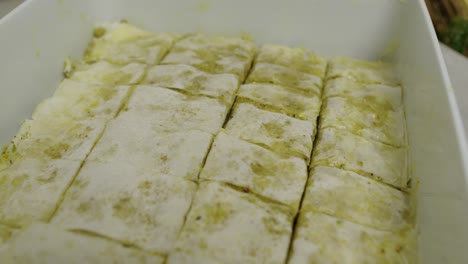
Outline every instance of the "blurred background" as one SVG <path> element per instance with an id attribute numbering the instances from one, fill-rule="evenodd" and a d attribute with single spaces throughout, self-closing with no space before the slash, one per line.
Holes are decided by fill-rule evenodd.
<path id="1" fill-rule="evenodd" d="M 458 52 L 463 54 L 468 57 L 468 0 L 425 0 L 435 28 L 440 41 Z"/>

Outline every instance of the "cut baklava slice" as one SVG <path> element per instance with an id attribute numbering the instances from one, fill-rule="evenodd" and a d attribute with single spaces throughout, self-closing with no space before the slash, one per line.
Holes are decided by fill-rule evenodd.
<path id="1" fill-rule="evenodd" d="M 310 94 L 321 95 L 322 78 L 311 74 L 300 72 L 284 66 L 266 63 L 260 63 L 256 62 L 247 79 L 245 83 L 254 83 L 275 84 L 284 86 L 295 89 Z"/>
<path id="2" fill-rule="evenodd" d="M 24 121 L 19 131 L 13 140 L 7 151 L 11 154 L 10 162 L 13 163 L 20 157 L 47 159 L 53 160 L 60 159 L 64 159 L 78 161 L 83 161 L 90 151 L 104 129 L 106 120 L 101 119 L 93 120 L 58 122 L 58 120 L 51 117 L 49 118 L 42 118 L 38 120 L 28 120 Z"/>
<path id="3" fill-rule="evenodd" d="M 413 219 L 410 196 L 403 192 L 352 172 L 330 167 L 319 166 L 312 169 L 310 173 L 310 177 L 302 205 L 302 210 L 309 211 L 315 211 L 330 215 L 382 230 L 392 231 L 411 226 Z"/>
<path id="4" fill-rule="evenodd" d="M 129 91 L 129 86 L 116 86 L 110 87 L 108 86 L 77 82 L 69 79 L 65 79 L 61 83 L 53 96 L 42 101 L 35 110 L 32 116 L 34 120 L 41 119 L 51 119 L 60 120 L 64 122 L 72 120 L 82 120 L 94 118 L 110 119 L 114 117 L 122 105 Z"/>
<path id="5" fill-rule="evenodd" d="M 0 252 L 0 259 L 2 259 L 2 263 L 10 264 L 29 263 L 65 263 L 76 264 L 87 263 L 91 264 L 106 263 L 137 263 L 142 264 L 147 263 L 162 264 L 165 258 L 159 256 L 150 254 L 137 249 L 126 247 L 114 241 L 85 234 L 70 232 L 62 230 L 55 226 L 41 223 L 34 223 L 14 236 L 10 244 L 4 250 Z"/>
<path id="6" fill-rule="evenodd" d="M 415 232 L 411 229 L 403 229 L 396 231 L 389 232 L 373 229 L 344 220 L 321 214 L 310 211 L 303 211 L 299 217 L 296 227 L 296 231 L 292 244 L 289 263 L 295 264 L 304 263 L 337 263 L 350 264 L 359 263 L 366 264 L 377 263 L 382 264 L 405 263 L 415 263 Z"/>
<path id="7" fill-rule="evenodd" d="M 123 113 L 132 114 L 145 118 L 150 122 L 155 125 L 154 130 L 158 126 L 160 131 L 184 131 L 194 129 L 216 134 L 223 124 L 227 114 L 228 109 L 226 104 L 218 99 L 199 96 L 188 95 L 160 87 L 146 86 L 137 86 L 128 104 L 128 107 L 124 109 Z"/>
<path id="8" fill-rule="evenodd" d="M 352 171 L 379 181 L 401 188 L 407 188 L 407 171 L 406 148 L 400 148 L 391 146 L 378 142 L 369 140 L 346 131 L 332 128 L 327 128 L 319 131 L 317 140 L 312 157 L 312 166 L 324 165 Z"/>
<path id="9" fill-rule="evenodd" d="M 325 59 L 306 49 L 302 48 L 295 48 L 284 46 L 274 45 L 268 44 L 261 47 L 259 51 L 256 59 L 256 63 L 263 63 L 274 64 L 284 66 L 296 71 L 315 75 L 321 78 L 324 78 L 327 63 Z"/>
<path id="10" fill-rule="evenodd" d="M 175 48 L 195 50 L 200 49 L 212 49 L 210 50 L 226 53 L 232 53 L 238 55 L 243 55 L 244 57 L 251 56 L 255 53 L 255 45 L 253 41 L 247 38 L 241 37 L 217 36 L 211 36 L 200 34 L 194 33 L 196 34 L 187 34 L 178 40 L 175 45 Z"/>
<path id="11" fill-rule="evenodd" d="M 398 85 L 400 82 L 396 71 L 394 65 L 384 63 L 379 61 L 373 62 L 365 61 L 344 57 L 337 57 L 330 60 L 327 74 L 327 78 L 330 79 L 340 77 L 349 79 L 357 82 L 373 84 L 377 84 Z"/>
<path id="12" fill-rule="evenodd" d="M 196 187 L 195 183 L 171 176 L 154 174 L 146 167 L 135 165 L 130 162 L 115 161 L 111 162 L 101 162 L 87 161 L 68 191 L 63 201 L 51 223 L 70 230 L 79 230 L 93 233 L 114 239 L 128 245 L 133 245 L 146 250 L 162 254 L 166 254 L 171 248 L 176 239 L 184 221 L 184 217 L 190 206 Z"/>
<path id="13" fill-rule="evenodd" d="M 4 151 L 12 162 L 19 156 L 26 156 L 36 158 L 48 157 L 52 159 L 57 159 L 61 158 L 81 161 L 85 158 L 103 130 L 106 122 L 114 117 L 121 107 L 129 91 L 129 86 L 110 87 L 83 83 L 68 80 L 64 80 L 52 97 L 45 100 L 37 107 L 33 114 L 33 120 L 25 120 L 9 148 Z"/>
<path id="14" fill-rule="evenodd" d="M 191 65 L 201 70 L 211 73 L 231 73 L 236 75 L 242 81 L 250 67 L 255 51 L 255 44 L 251 41 L 240 38 L 228 37 L 211 37 L 200 34 L 187 35 L 177 41 L 166 57 L 163 59 L 162 64 L 184 64 Z"/>
<path id="15" fill-rule="evenodd" d="M 286 115 L 267 111 L 258 108 L 250 104 L 244 103 L 236 104 L 229 120 L 226 126 L 226 131 L 230 134 L 239 138 L 268 148 L 280 154 L 287 155 L 294 155 L 302 158 L 308 160 L 311 154 L 313 138 L 315 134 L 315 122 L 306 121 L 293 118 Z"/>
<path id="16" fill-rule="evenodd" d="M 388 105 L 382 105 L 373 101 L 363 100 L 347 97 L 330 97 L 324 101 L 324 105 L 320 117 L 320 128 L 334 127 L 339 129 L 343 129 L 372 140 L 395 146 L 402 146 L 406 145 L 405 130 L 406 132 L 404 112 L 402 108 L 394 110 Z"/>
<path id="17" fill-rule="evenodd" d="M 155 33 L 146 31 L 126 23 L 106 23 L 95 28 L 93 34 L 93 38 L 86 51 L 84 59 L 87 63 L 92 63 L 103 60 L 118 64 L 126 64 L 134 62 L 149 64 L 156 64 L 167 52 L 177 38 L 177 35 L 165 33 Z"/>
<path id="18" fill-rule="evenodd" d="M 292 232 L 293 215 L 286 207 L 266 202 L 250 194 L 239 191 L 215 182 L 202 182 L 199 187 L 189 215 L 173 251 L 169 255 L 167 263 L 285 263 L 287 255 L 290 237 Z"/>
<path id="19" fill-rule="evenodd" d="M 158 65 L 149 69 L 142 83 L 143 84 L 148 84 L 162 87 L 166 87 L 185 91 L 191 94 L 208 96 L 222 99 L 222 100 L 231 105 L 234 99 L 234 95 L 238 88 L 239 82 L 236 76 L 231 74 L 212 74 L 204 72 L 192 66 L 179 64 L 180 65 Z"/>
<path id="20" fill-rule="evenodd" d="M 131 63 L 123 66 L 115 65 L 105 61 L 100 61 L 95 63 L 89 64 L 80 61 L 74 62 L 67 60 L 65 63 L 64 73 L 65 77 L 76 81 L 95 84 L 107 85 L 111 86 L 118 85 L 125 85 L 136 84 L 142 79 L 145 72 L 145 65 L 138 63 Z"/>
<path id="21" fill-rule="evenodd" d="M 310 95 L 293 91 L 283 86 L 271 84 L 245 84 L 240 87 L 238 94 L 237 101 L 240 102 L 246 101 L 254 104 L 258 107 L 267 110 L 286 114 L 297 119 L 308 120 L 315 123 L 319 114 L 321 105 L 320 97 L 315 95 Z"/>
<path id="22" fill-rule="evenodd" d="M 323 92 L 323 97 L 326 98 L 336 96 L 351 98 L 378 105 L 393 110 L 399 110 L 402 106 L 402 89 L 400 86 L 376 84 L 369 84 L 356 82 L 345 78 L 337 78 L 335 79 L 328 80 Z"/>
<path id="23" fill-rule="evenodd" d="M 214 142 L 200 177 L 203 180 L 213 180 L 227 183 L 236 186 L 247 193 L 251 192 L 256 194 L 290 206 L 292 208 L 297 209 L 303 192 L 305 183 L 307 179 L 307 167 L 304 160 L 297 158 L 280 156 L 270 151 L 263 148 L 238 139 L 221 132 Z"/>
<path id="24" fill-rule="evenodd" d="M 0 222 L 15 226 L 23 226 L 33 221 L 47 221 L 52 215 L 60 201 L 62 195 L 75 176 L 81 165 L 81 161 L 52 160 L 35 159 L 28 158 L 18 160 L 11 166 L 0 173 Z"/>
<path id="25" fill-rule="evenodd" d="M 197 178 L 205 157 L 212 141 L 213 136 L 208 133 L 196 130 L 166 133 L 160 132 L 158 123 L 146 123 L 145 119 L 136 115 L 132 116 L 120 115 L 118 118 L 110 122 L 100 140 L 96 145 L 88 158 L 88 160 L 104 163 L 109 162 L 118 162 L 127 163 L 136 166 L 143 172 L 147 172 L 157 175 L 170 175 L 174 177 L 192 180 Z"/>

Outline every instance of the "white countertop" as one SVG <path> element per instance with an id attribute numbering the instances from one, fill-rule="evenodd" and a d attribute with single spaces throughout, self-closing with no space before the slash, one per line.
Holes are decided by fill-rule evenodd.
<path id="1" fill-rule="evenodd" d="M 457 100 L 464 124 L 465 124 L 465 131 L 468 131 L 468 58 L 462 56 L 449 48 L 445 45 L 441 43 L 441 49 L 447 65 L 448 70 L 455 92 Z M 0 0 L 0 18 L 9 12 L 24 0 Z"/>

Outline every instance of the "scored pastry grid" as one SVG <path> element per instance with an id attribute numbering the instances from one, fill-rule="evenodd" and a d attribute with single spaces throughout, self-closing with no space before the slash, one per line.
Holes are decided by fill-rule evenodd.
<path id="1" fill-rule="evenodd" d="M 310 157 L 315 129 L 316 116 L 300 116 L 306 121 L 290 117 L 282 111 L 270 112 L 274 119 L 286 119 L 284 124 L 272 124 L 272 130 L 291 130 L 290 124 L 297 128 L 309 127 L 305 136 L 310 138 L 310 142 L 304 145 L 310 145 L 306 156 L 279 151 L 284 149 L 273 148 L 241 136 L 248 134 L 261 136 L 262 132 L 256 131 L 255 126 L 247 131 L 236 131 L 236 125 L 232 125 L 239 106 L 252 111 L 240 118 L 240 127 L 242 127 L 242 120 L 253 115 L 258 115 L 260 121 L 254 120 L 250 121 L 258 122 L 262 131 L 262 121 L 268 124 L 261 116 L 269 115 L 256 100 L 241 103 L 238 94 L 230 115 L 226 120 L 225 129 L 218 134 L 208 156 L 200 176 L 201 183 L 206 189 L 210 189 L 217 182 L 234 190 L 241 196 L 250 196 L 252 201 L 265 201 L 272 206 L 280 206 L 284 212 L 279 215 L 289 215 L 286 233 L 270 235 L 261 232 L 263 226 L 256 226 L 255 216 L 243 215 L 235 212 L 240 209 L 235 207 L 229 210 L 229 203 L 224 204 L 226 212 L 218 212 L 216 207 L 212 208 L 216 213 L 207 216 L 199 209 L 208 206 L 218 205 L 217 200 L 203 201 L 207 193 L 197 193 L 187 220 L 176 244 L 175 249 L 169 256 L 168 263 L 177 263 L 189 259 L 199 262 L 221 261 L 222 254 L 210 254 L 209 252 L 220 251 L 216 242 L 221 235 L 224 239 L 222 243 L 227 243 L 237 247 L 233 252 L 225 251 L 227 255 L 223 260 L 229 263 L 254 263 L 260 261 L 271 263 L 284 263 L 288 252 L 294 221 L 307 177 L 307 162 Z M 231 223 L 215 231 L 197 230 L 197 227 L 207 221 L 213 221 L 217 222 L 220 215 L 227 217 L 239 218 L 249 222 L 244 226 L 237 226 L 240 234 L 244 234 L 241 240 L 236 240 L 237 236 L 228 232 Z M 259 240 L 254 236 L 257 231 L 261 237 L 270 237 L 269 241 L 288 241 L 281 244 L 274 244 L 268 249 L 261 248 Z M 293 95 L 301 91 L 295 91 L 295 87 L 276 86 L 285 91 L 293 91 Z M 273 137 L 278 141 L 284 140 L 282 133 L 273 133 Z M 315 95 L 316 84 L 311 84 L 311 95 Z M 271 209 L 257 208 L 260 212 L 264 210 L 272 214 Z M 235 198 L 231 204 L 243 203 Z M 255 227 L 256 232 L 252 233 L 246 230 Z M 269 254 L 264 251 L 272 250 L 277 254 Z M 288 70 L 288 78 L 291 78 L 292 71 Z M 305 74 L 297 71 L 298 76 Z M 297 193 L 291 196 L 291 190 Z M 259 85 L 269 85 L 267 82 Z M 259 56 L 263 53 L 260 49 Z M 252 258 L 253 254 L 257 257 Z"/>
<path id="2" fill-rule="evenodd" d="M 202 82 L 197 84 L 199 86 L 195 89 L 188 89 L 188 91 L 187 91 L 180 87 L 184 85 L 180 85 L 177 87 L 166 87 L 175 90 L 179 89 L 185 90 L 181 92 L 187 93 L 191 95 L 195 93 L 196 94 L 200 94 L 208 97 L 215 98 L 217 97 L 216 91 L 214 91 L 214 95 L 210 90 L 206 93 L 200 92 L 200 87 L 206 84 L 206 80 L 203 80 L 203 78 L 199 78 L 203 81 Z M 291 113 L 290 109 L 287 109 L 287 111 L 282 111 L 285 109 L 276 109 L 271 109 L 265 108 L 268 110 L 273 110 L 274 112 L 278 112 L 286 114 L 292 116 L 296 113 Z M 247 103 L 258 106 L 263 109 L 262 104 L 262 102 L 261 101 L 251 100 L 251 101 Z M 304 116 L 298 115 L 299 116 L 294 116 L 299 119 L 312 120 L 315 122 L 314 118 L 307 118 L 309 117 L 304 118 Z M 245 191 L 250 192 L 253 190 L 243 189 L 244 188 L 237 189 L 234 187 L 232 187 L 238 191 L 245 192 Z M 239 102 L 241 101 L 242 97 L 238 97 L 235 99 Z M 166 83 L 172 83 L 170 82 L 174 80 L 165 80 Z M 222 98 L 222 102 L 226 100 L 226 98 Z M 312 132 L 312 138 L 315 134 L 315 132 Z M 165 84 L 168 86 L 178 86 L 176 85 L 169 85 Z M 227 118 L 230 115 L 226 115 Z M 259 198 L 263 198 L 260 195 Z M 144 84 L 145 80 L 142 81 Z M 315 130 L 315 124 L 313 127 L 314 127 Z M 147 76 L 146 80 L 148 80 Z M 281 82 L 281 84 L 285 84 L 283 83 Z M 151 83 L 149 84 L 153 84 L 155 83 Z M 159 86 L 163 86 L 165 85 L 161 85 Z M 317 110 L 317 114 L 318 116 L 318 112 Z M 209 154 L 208 152 L 207 157 Z M 220 93 L 223 94 L 225 93 Z M 261 146 L 264 147 L 266 146 Z M 166 254 L 161 254 L 164 255 Z"/>
<path id="3" fill-rule="evenodd" d="M 312 167 L 322 165 L 337 167 L 345 170 L 349 170 L 402 190 L 407 190 L 410 177 L 407 171 L 408 144 L 407 140 L 403 101 L 403 92 L 394 68 L 392 65 L 379 62 L 367 62 L 338 57 L 330 60 L 323 97 L 323 103 L 319 126 L 318 143 L 313 155 Z M 339 144 L 335 144 L 338 140 Z"/>
<path id="4" fill-rule="evenodd" d="M 104 237 L 100 237 L 90 233 L 82 232 L 68 232 L 61 229 L 60 227 L 44 223 L 37 222 L 32 224 L 22 231 L 15 231 L 14 239 L 9 242 L 8 248 L 2 248 L 0 238 L 0 254 L 2 263 L 70 263 L 74 264 L 87 263 L 153 263 L 155 264 L 164 263 L 164 257 L 120 244 Z M 2 231 L 0 226 L 0 232 Z"/>
<path id="5" fill-rule="evenodd" d="M 135 91 L 133 91 L 133 94 L 127 106 L 125 108 L 124 106 L 124 111 L 117 119 L 121 118 L 119 117 L 126 114 L 125 112 L 127 111 L 131 112 L 132 108 L 132 101 L 136 95 L 134 94 L 142 87 L 137 87 Z M 192 93 L 193 95 L 193 91 L 190 88 L 192 87 L 187 87 L 189 88 L 188 91 L 184 91 L 191 95 Z M 93 155 L 91 153 L 91 161 L 93 159 Z M 138 107 L 138 104 L 135 104 L 134 107 Z M 99 142 L 98 145 L 97 149 L 99 149 Z M 233 88 L 237 88 L 237 84 L 236 86 Z M 180 89 L 182 87 L 176 87 Z M 102 142 L 103 139 L 102 138 L 100 142 Z M 169 88 L 174 88 L 172 87 L 166 87 Z M 153 250 L 156 252 L 157 252 L 157 250 Z M 126 241 L 122 241 L 120 242 L 124 242 Z M 91 163 L 93 161 L 89 162 Z M 144 98 L 139 98 L 142 99 Z M 98 156 L 100 155 L 95 155 Z M 145 82 L 144 80 L 143 82 Z M 154 89 L 156 89 L 155 87 Z M 210 132 L 212 132 L 211 130 Z M 163 231 L 162 229 L 161 231 Z M 105 138 L 105 135 L 104 136 Z"/>
<path id="6" fill-rule="evenodd" d="M 91 86 L 95 85 L 110 86 L 110 88 L 119 84 L 133 84 L 143 77 L 144 69 L 146 66 L 140 64 L 130 63 L 130 67 L 126 66 L 121 66 L 124 70 L 120 71 L 119 66 L 112 65 L 104 61 L 88 65 L 80 62 L 76 63 L 70 63 L 70 61 L 66 61 L 65 65 L 64 74 L 68 79 L 64 80 L 64 84 L 69 80 L 75 80 L 76 83 L 81 83 L 85 86 L 84 82 Z M 106 113 L 109 118 L 97 118 L 104 125 L 99 127 L 101 129 L 92 134 L 94 137 L 94 142 L 88 144 L 88 151 L 82 152 L 84 155 L 76 161 L 83 164 L 85 159 L 99 139 L 103 132 L 105 124 L 119 112 L 125 101 L 130 95 L 132 91 L 131 89 L 127 89 L 124 93 L 118 105 L 117 105 L 109 111 L 106 109 L 101 113 Z M 42 108 L 38 108 L 36 112 L 33 115 L 34 120 L 26 122 L 27 124 L 36 122 L 36 123 L 43 119 L 47 120 L 47 111 L 55 110 L 53 111 L 67 110 L 66 107 L 71 107 L 71 105 L 62 105 L 64 109 L 57 108 L 47 109 L 47 107 L 58 105 L 60 106 L 60 100 L 53 100 L 58 98 L 60 89 L 59 89 L 51 99 L 47 99 Z M 14 162 L 22 156 L 15 153 L 18 151 L 14 141 L 8 152 L 4 152 L 3 158 L 7 158 L 8 162 Z M 93 95 L 98 98 L 102 98 L 106 100 L 112 99 L 115 95 L 113 91 L 106 89 L 102 90 L 95 90 L 99 93 Z M 91 107 L 89 109 L 94 109 L 95 105 L 86 105 L 89 101 L 93 102 L 94 98 L 92 93 L 87 96 L 80 98 L 81 101 L 76 102 L 79 107 L 83 102 L 85 107 Z M 60 159 L 63 155 L 60 151 L 67 151 L 69 147 L 65 148 L 60 145 L 61 149 L 54 150 L 50 155 L 46 152 L 44 152 L 53 159 Z M 62 172 L 55 170 L 47 172 L 50 176 L 44 175 L 44 179 L 36 179 L 42 183 L 58 177 L 56 175 Z M 65 189 L 61 197 L 72 184 L 79 172 L 81 167 L 78 163 L 78 167 L 77 172 L 71 174 L 72 180 L 69 181 L 68 187 L 62 186 L 59 190 L 63 188 Z M 51 219 L 55 212 L 49 211 L 46 213 L 41 213 L 41 218 L 37 219 L 47 222 Z M 28 125 L 27 129 L 23 129 L 26 133 L 21 134 L 15 139 L 19 141 L 30 138 L 29 134 L 30 130 Z M 86 113 L 85 118 L 95 118 L 94 113 L 90 112 L 90 110 Z M 9 224 L 16 227 L 17 223 L 24 224 L 27 223 L 17 222 L 16 219 L 12 219 Z M 16 176 L 12 184 L 17 186 L 23 182 L 19 183 Z M 51 161 L 46 160 L 41 163 L 43 165 L 50 166 Z M 25 209 L 21 206 L 32 206 L 27 204 L 17 204 L 19 209 Z M 38 202 L 31 200 L 33 207 L 35 203 L 42 206 L 40 199 Z M 8 180 L 9 175 L 3 175 L 2 179 L 3 181 Z M 88 137 L 89 130 L 85 130 L 84 136 Z M 90 69 L 93 69 L 99 73 L 94 75 Z M 9 197 L 2 197 L 2 200 L 7 199 Z M 37 132 L 42 132 L 38 128 L 36 128 Z M 8 193 L 4 193 L 1 195 L 11 195 Z M 48 140 L 54 142 L 54 138 Z M 33 136 L 38 133 L 32 132 Z M 99 92 L 101 91 L 105 92 L 102 94 Z M 78 111 L 83 109 L 74 109 Z M 7 171 L 9 169 L 5 169 L 3 172 Z M 29 198 L 34 198 L 30 196 L 26 196 Z M 138 68 L 132 67 L 134 66 L 138 66 Z M 70 111 L 68 112 L 72 113 L 75 111 Z M 55 189 L 49 191 L 57 191 Z M 56 205 L 58 209 L 59 204 Z M 47 197 L 46 193 L 43 194 Z"/>
<path id="7" fill-rule="evenodd" d="M 141 183 L 137 188 L 148 188 L 149 193 L 145 195 L 155 196 L 150 194 L 155 192 L 158 193 L 154 201 L 147 201 L 148 198 L 143 197 L 144 200 L 138 200 L 138 198 L 129 193 L 130 197 L 120 197 L 119 207 L 123 214 L 124 213 L 133 207 L 128 206 L 135 206 L 134 201 L 139 201 L 150 207 L 149 202 L 159 204 L 157 207 L 143 208 L 137 208 L 138 211 L 134 212 L 139 217 L 140 221 L 162 221 L 162 225 L 156 224 L 155 228 L 144 229 L 138 228 L 141 226 L 151 227 L 151 223 L 142 222 L 138 225 L 133 225 L 134 230 L 128 229 L 130 230 L 125 231 L 125 224 L 129 224 L 131 227 L 131 223 L 123 223 L 124 226 L 120 228 L 121 232 L 112 230 L 112 226 L 106 229 L 106 223 L 111 224 L 112 222 L 105 221 L 102 224 L 99 218 L 93 227 L 93 224 L 89 225 L 89 229 L 93 232 L 98 233 L 102 230 L 109 235 L 117 233 L 116 237 L 113 238 L 124 243 L 129 243 L 144 249 L 149 250 L 160 255 L 165 255 L 171 246 L 171 242 L 174 238 L 173 235 L 177 233 L 174 223 L 182 221 L 184 217 L 185 211 L 190 204 L 192 194 L 197 186 L 192 182 L 198 175 L 188 176 L 183 176 L 187 173 L 180 172 L 177 164 L 173 164 L 168 171 L 154 172 L 150 168 L 164 167 L 157 164 L 146 163 L 146 165 L 141 162 L 146 158 L 142 156 L 130 162 L 131 167 L 129 168 L 122 167 L 124 173 L 119 176 L 123 184 L 125 184 L 125 172 L 127 169 L 130 174 L 136 174 L 140 179 Z M 178 139 L 173 132 L 179 130 L 184 130 L 184 122 L 175 125 L 183 125 L 180 127 L 174 126 L 170 127 L 166 126 L 158 127 L 159 123 L 168 124 L 171 117 L 183 121 L 190 122 L 189 118 L 194 116 L 187 116 L 183 113 L 180 115 L 172 116 L 169 112 L 161 113 L 164 109 L 164 102 L 151 102 L 151 99 L 155 100 L 156 96 L 168 98 L 167 96 L 175 98 L 174 101 L 187 99 L 186 101 L 187 105 L 195 104 L 188 110 L 196 110 L 203 106 L 199 104 L 200 99 L 203 104 L 203 97 L 199 97 L 190 90 L 187 94 L 182 90 L 176 90 L 184 93 L 178 94 L 170 90 L 164 91 L 156 86 L 152 87 L 146 86 L 137 86 L 133 91 L 133 93 L 129 101 L 119 116 L 110 123 L 111 127 L 117 127 L 115 131 L 119 132 L 123 128 L 129 128 L 132 124 L 132 120 L 136 126 L 133 130 L 136 134 L 129 134 L 130 137 L 134 136 L 138 140 L 140 136 L 149 140 L 149 142 L 140 141 L 132 142 L 138 145 L 134 150 L 138 150 L 138 147 L 143 147 L 151 151 L 151 149 L 159 150 L 158 145 L 143 146 L 146 142 L 148 145 L 155 136 L 158 137 L 158 133 L 160 132 L 167 136 L 175 137 L 175 139 Z M 89 222 L 83 218 L 74 223 L 74 221 L 68 221 L 69 218 L 68 213 L 74 214 L 74 212 L 67 212 L 67 209 L 61 210 L 54 220 L 72 229 L 75 227 L 83 227 L 87 229 L 86 227 Z M 188 145 L 188 151 L 200 151 L 205 148 L 208 149 L 211 143 L 211 137 L 208 133 L 197 132 L 199 128 L 202 130 L 204 122 L 200 128 L 200 124 L 194 124 L 194 126 L 186 128 L 189 131 L 184 134 L 190 137 L 190 133 L 196 133 L 201 136 L 204 135 L 208 136 L 208 141 L 202 141 L 207 146 L 192 146 Z M 169 178 L 165 180 L 161 178 L 162 182 L 152 182 L 151 172 L 156 173 L 156 175 L 168 173 L 172 175 L 167 176 L 179 177 L 180 180 L 174 179 L 177 181 L 171 184 L 172 187 L 168 186 L 169 190 L 159 189 L 153 189 L 151 185 L 158 187 L 158 185 L 164 186 L 166 185 L 160 185 L 168 181 L 173 181 Z M 95 151 L 101 152 L 106 150 L 102 148 L 107 144 L 103 142 L 112 142 L 112 136 L 117 135 L 110 132 L 109 136 L 106 132 L 97 145 Z M 111 154 L 109 158 L 104 157 L 104 159 L 109 159 L 110 162 L 114 161 L 130 163 L 119 158 L 120 157 L 125 159 L 125 153 L 120 153 L 119 149 L 111 151 L 118 154 Z M 95 155 L 91 154 L 88 164 L 92 167 L 103 161 L 103 156 L 98 154 Z M 174 196 L 171 192 L 182 194 L 187 193 L 187 196 L 181 200 L 174 200 Z M 166 155 L 161 155 L 160 158 L 163 163 L 170 162 L 173 157 Z M 143 130 L 148 131 L 156 131 L 155 134 L 149 135 L 138 134 L 138 132 Z M 72 189 L 70 195 L 75 194 L 79 195 L 80 192 L 77 187 Z M 172 220 L 168 217 L 176 210 L 176 215 L 180 216 Z M 164 137 L 159 136 L 163 148 L 167 143 Z M 180 187 L 187 184 L 193 186 L 185 190 L 179 188 Z M 159 193 L 164 192 L 169 192 L 165 197 L 169 196 L 169 198 L 163 198 Z M 113 186 L 117 189 L 125 190 L 126 186 Z M 147 214 L 141 211 L 151 211 L 152 208 L 158 211 Z M 68 207 L 73 206 L 73 199 L 69 199 Z M 132 146 L 127 145 L 123 145 L 123 150 L 127 150 Z M 97 208 L 90 207 L 87 211 L 94 212 Z M 196 143 L 202 139 L 196 137 L 195 138 L 191 137 Z M 215 133 L 217 129 L 214 128 L 207 131 L 211 133 Z M 157 213 L 162 214 L 164 219 L 157 217 Z M 220 127 L 225 117 L 218 121 Z M 201 152 L 200 163 L 204 157 L 203 152 Z M 150 95 L 150 98 L 144 99 L 143 95 Z M 214 102 L 208 102 L 208 107 L 216 103 Z M 178 143 L 183 146 L 184 144 L 180 140 L 174 144 Z M 149 166 L 149 170 L 145 172 L 145 166 Z M 138 235 L 135 237 L 132 231 L 135 231 Z M 175 109 L 176 113 L 184 110 L 177 111 L 177 104 Z M 163 119 L 157 119 L 162 116 L 167 116 Z M 237 89 L 237 84 L 231 87 Z M 151 114 L 155 115 L 156 119 L 152 118 Z M 103 205 L 107 208 L 113 205 Z M 185 177 L 187 179 L 186 183 L 183 182 Z M 130 237 L 130 240 L 126 240 L 125 237 Z M 152 236 L 146 236 L 149 232 Z M 208 100 L 217 101 L 213 99 L 206 99 Z M 115 211 L 115 204 L 112 209 Z M 228 113 L 223 110 L 224 114 Z M 85 175 L 82 180 L 86 179 Z M 95 185 L 100 183 L 94 182 Z M 170 89 L 174 87 L 166 87 Z M 145 119 L 148 115 L 149 119 Z M 153 126 L 149 128 L 147 125 Z M 139 167 L 143 165 L 143 169 Z M 93 172 L 92 168 L 89 172 Z M 146 174 L 150 171 L 150 175 Z M 118 221 L 114 223 L 118 225 Z M 184 153 L 179 154 L 184 156 Z M 131 209 L 129 214 L 132 214 Z M 182 108 L 186 106 L 181 105 Z M 193 171 L 186 171 L 191 173 Z M 61 211 L 63 215 L 61 218 Z M 144 83 L 145 79 L 141 82 Z M 106 170 L 104 167 L 104 173 Z M 87 179 L 93 179 L 92 177 Z M 171 134 L 166 133 L 171 132 Z M 168 234 L 168 229 L 170 230 Z"/>
<path id="8" fill-rule="evenodd" d="M 360 110 L 371 118 L 380 118 L 373 107 L 385 106 L 384 111 L 403 110 L 401 89 L 393 67 L 379 63 L 370 63 L 344 58 L 330 59 L 322 98 L 323 102 L 318 128 L 319 132 L 315 143 L 310 166 L 310 173 L 295 231 L 288 259 L 289 263 L 320 263 L 326 261 L 349 263 L 415 263 L 415 212 L 414 195 L 407 185 L 406 172 L 406 135 L 394 146 L 379 142 L 379 138 L 363 134 L 352 127 L 340 125 L 323 125 L 335 117 L 326 114 L 328 101 L 340 98 L 347 100 L 359 100 L 369 108 Z M 323 137 L 324 131 L 333 131 L 332 134 L 344 134 L 363 144 L 349 144 L 346 137 L 335 137 L 325 144 Z M 379 171 L 372 167 L 367 171 L 359 168 L 366 162 L 371 162 L 374 158 L 383 159 L 382 164 L 386 170 Z M 382 175 L 374 172 L 391 172 L 397 179 L 393 181 L 378 176 Z M 371 130 L 381 128 L 376 123 L 363 125 Z M 380 148 L 394 149 L 393 155 L 378 150 Z M 385 158 L 396 160 L 391 166 L 385 164 Z M 345 112 L 344 122 L 360 120 L 349 118 Z M 357 167 L 349 166 L 349 160 L 356 161 Z M 402 130 L 406 132 L 404 116 L 402 116 Z M 374 155 L 365 152 L 374 149 Z M 329 248 L 338 248 L 338 253 Z M 401 172 L 392 170 L 402 168 Z M 342 200 L 346 196 L 351 200 Z M 332 149 L 339 149 L 335 154 Z M 321 237 L 326 234 L 326 238 Z"/>

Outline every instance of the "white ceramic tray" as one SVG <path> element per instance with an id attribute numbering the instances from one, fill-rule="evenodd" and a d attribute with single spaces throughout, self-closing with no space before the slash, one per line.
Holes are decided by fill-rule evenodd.
<path id="1" fill-rule="evenodd" d="M 13 136 L 22 120 L 29 117 L 40 100 L 51 95 L 60 80 L 63 61 L 67 56 L 81 57 L 90 36 L 91 29 L 97 22 L 118 20 L 125 18 L 132 23 L 150 30 L 160 31 L 220 33 L 226 35 L 250 34 L 259 44 L 267 42 L 307 47 L 327 56 L 338 55 L 347 55 L 363 59 L 376 59 L 381 58 L 397 63 L 403 80 L 412 160 L 410 166 L 414 177 L 420 180 L 419 214 L 420 236 L 419 242 L 420 262 L 425 264 L 456 263 L 468 263 L 468 230 L 467 175 L 468 154 L 462 125 L 449 79 L 423 0 L 292 0 L 288 1 L 228 0 L 188 0 L 182 1 L 160 0 L 149 1 L 141 0 L 28 0 L 0 21 L 0 143 L 6 144 Z"/>

